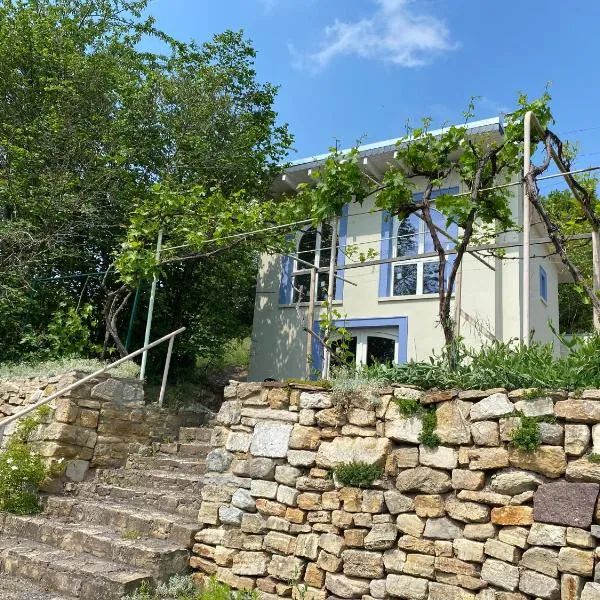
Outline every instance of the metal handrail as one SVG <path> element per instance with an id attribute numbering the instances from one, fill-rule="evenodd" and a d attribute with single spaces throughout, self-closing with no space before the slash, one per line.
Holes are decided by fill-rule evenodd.
<path id="1" fill-rule="evenodd" d="M 0 421 L 0 441 L 5 427 L 14 421 L 72 390 L 76 389 L 84 383 L 106 372 L 123 363 L 128 361 L 154 347 L 168 340 L 169 343 L 159 398 L 159 406 L 162 406 L 169 369 L 174 337 L 183 332 L 186 328 L 182 327 L 154 341 L 108 365 L 84 377 L 41 400 L 34 404 L 29 405 L 19 412 L 1 420 Z"/>

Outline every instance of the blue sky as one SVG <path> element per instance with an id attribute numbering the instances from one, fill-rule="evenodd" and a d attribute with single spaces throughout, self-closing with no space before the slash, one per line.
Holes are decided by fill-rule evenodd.
<path id="1" fill-rule="evenodd" d="M 533 97 L 540 94 L 550 80 L 557 131 L 580 143 L 579 167 L 600 163 L 600 117 L 598 109 L 598 78 L 600 3 L 595 0 L 578 0 L 568 3 L 550 0 L 330 0 L 151 0 L 149 10 L 157 19 L 158 26 L 179 39 L 204 41 L 224 29 L 244 29 L 259 53 L 256 66 L 259 78 L 281 85 L 277 106 L 282 121 L 288 122 L 296 140 L 292 159 L 323 153 L 338 139 L 345 148 L 359 139 L 365 143 L 400 136 L 408 118 L 415 124 L 423 116 L 432 116 L 435 125 L 459 121 L 471 95 L 480 95 L 477 118 L 486 118 L 511 109 L 519 89 Z M 551 43 L 558 44 L 552 55 Z"/>

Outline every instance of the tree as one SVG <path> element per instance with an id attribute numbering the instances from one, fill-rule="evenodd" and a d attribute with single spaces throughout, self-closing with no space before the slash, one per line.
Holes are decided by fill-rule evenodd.
<path id="1" fill-rule="evenodd" d="M 430 119 L 423 119 L 423 127 L 407 130 L 407 135 L 398 141 L 395 161 L 388 166 L 380 181 L 373 180 L 359 168 L 357 147 L 346 155 L 334 150 L 320 169 L 313 172 L 314 185 L 303 186 L 299 192 L 305 209 L 317 222 L 341 214 L 342 206 L 349 201 L 363 202 L 369 196 L 376 195 L 375 206 L 402 220 L 415 213 L 424 221 L 439 259 L 438 268 L 439 322 L 444 333 L 446 358 L 451 368 L 456 362 L 455 334 L 451 312 L 451 299 L 458 272 L 465 254 L 473 241 L 493 237 L 495 229 L 504 230 L 514 227 L 508 200 L 509 189 L 497 185 L 510 181 L 521 168 L 523 147 L 522 119 L 527 110 L 533 110 L 543 122 L 547 122 L 549 96 L 545 93 L 539 100 L 529 103 L 524 95 L 520 97 L 518 110 L 508 116 L 502 140 L 498 141 L 493 135 L 469 135 L 467 124 L 473 113 L 474 105 L 472 100 L 465 115 L 465 125 L 446 128 L 437 136 L 430 131 Z M 460 229 L 455 245 L 454 261 L 449 262 L 444 244 L 447 236 L 436 224 L 433 217 L 434 206 L 447 220 L 446 227 L 455 222 Z M 457 196 L 443 194 L 434 198 L 433 191 L 442 187 L 451 173 L 456 173 L 467 192 Z M 420 199 L 414 198 L 417 180 L 422 191 Z"/>
<path id="2" fill-rule="evenodd" d="M 258 81 L 253 65 L 256 52 L 240 32 L 225 32 L 206 44 L 181 43 L 156 30 L 153 19 L 142 17 L 147 0 L 1 0 L 0 11 L 0 261 L 1 359 L 20 357 L 25 349 L 19 341 L 37 339 L 63 301 L 72 307 L 92 302 L 98 315 L 105 309 L 105 324 L 122 354 L 121 331 L 133 289 L 160 271 L 156 332 L 170 330 L 177 324 L 189 326 L 184 347 L 186 360 L 208 347 L 217 354 L 224 341 L 248 328 L 248 311 L 244 309 L 244 327 L 232 313 L 235 306 L 247 307 L 253 296 L 250 282 L 256 266 L 256 251 L 279 242 L 280 235 L 264 236 L 240 251 L 240 232 L 277 223 L 282 208 L 266 198 L 266 191 L 292 141 L 285 125 L 279 125 L 273 106 L 277 87 Z M 160 267 L 153 262 L 156 237 L 159 228 L 164 228 L 165 252 Z M 225 310 L 221 318 L 198 322 L 206 307 L 214 308 L 220 299 Z M 141 50 L 147 36 L 164 41 L 164 54 Z M 104 326 L 91 332 L 99 342 L 104 338 Z M 236 292 L 216 298 L 217 292 L 229 289 Z M 230 316 L 230 335 L 223 316 Z M 220 273 L 219 287 L 211 274 Z"/>

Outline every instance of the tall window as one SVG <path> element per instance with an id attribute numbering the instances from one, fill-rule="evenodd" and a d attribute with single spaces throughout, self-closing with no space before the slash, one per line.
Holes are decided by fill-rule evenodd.
<path id="1" fill-rule="evenodd" d="M 546 303 L 548 299 L 548 293 L 547 274 L 544 268 L 540 264 L 539 269 L 539 280 L 540 298 Z"/>
<path id="2" fill-rule="evenodd" d="M 435 251 L 432 238 L 424 221 L 414 214 L 404 220 L 395 222 L 393 244 L 394 257 L 415 257 L 414 260 L 406 261 L 393 265 L 393 271 L 391 296 L 405 296 L 427 294 L 437 294 L 439 290 L 438 272 L 439 260 L 435 257 L 419 258 L 419 255 Z M 431 212 L 434 224 L 446 231 L 454 238 L 457 234 L 457 226 L 453 224 L 447 228 L 445 216 L 432 208 Z M 449 238 L 439 233 L 440 241 L 446 250 L 451 249 L 454 244 Z M 454 261 L 454 255 L 447 255 L 446 278 Z"/>
<path id="3" fill-rule="evenodd" d="M 308 229 L 301 234 L 297 248 L 297 255 L 300 260 L 294 260 L 293 281 L 293 302 L 302 301 L 308 301 L 310 296 L 311 270 L 307 263 L 321 267 L 329 267 L 331 255 L 332 227 L 328 224 L 323 224 L 315 228 Z M 329 276 L 327 272 L 317 274 L 317 284 L 315 296 L 316 301 L 324 301 L 327 297 L 328 282 Z M 334 294 L 335 292 L 335 279 L 334 281 Z"/>

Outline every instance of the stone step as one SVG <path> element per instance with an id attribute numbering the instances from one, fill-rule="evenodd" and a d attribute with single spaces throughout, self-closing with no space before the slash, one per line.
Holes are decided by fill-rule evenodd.
<path id="1" fill-rule="evenodd" d="M 45 513 L 52 517 L 56 517 L 76 522 L 82 522 L 89 524 L 103 525 L 114 529 L 120 533 L 135 531 L 141 535 L 166 540 L 186 548 L 191 548 L 195 533 L 201 528 L 197 521 L 168 513 L 101 499 L 88 499 L 76 497 L 68 497 L 50 496 L 47 500 Z"/>
<path id="2" fill-rule="evenodd" d="M 54 592 L 46 590 L 30 580 L 18 577 L 11 576 L 4 573 L 0 573 L 0 598 L 3 600 L 74 600 L 73 596 L 58 595 Z"/>
<path id="3" fill-rule="evenodd" d="M 179 430 L 179 441 L 184 442 L 191 442 L 193 441 L 209 443 L 210 442 L 213 431 L 212 427 L 181 427 Z"/>
<path id="4" fill-rule="evenodd" d="M 128 456 L 125 468 L 159 470 L 165 471 L 201 474 L 205 473 L 205 461 L 201 459 L 187 458 L 180 458 L 169 455 L 163 455 L 145 456 L 137 454 L 133 454 Z"/>
<path id="5" fill-rule="evenodd" d="M 3 536 L 0 539 L 0 560 L 3 572 L 9 575 L 31 580 L 46 589 L 50 589 L 60 594 L 86 600 L 116 600 L 132 592 L 144 582 L 153 579 L 149 573 L 129 568 L 121 564 L 97 558 L 86 553 L 75 553 L 58 549 L 42 543 Z"/>
<path id="6" fill-rule="evenodd" d="M 96 482 L 103 483 L 125 487 L 145 487 L 163 491 L 170 490 L 199 495 L 201 489 L 203 484 L 203 475 L 199 474 L 194 474 L 172 471 L 163 471 L 156 469 L 133 469 L 124 468 L 120 469 L 98 469 L 96 473 Z"/>
<path id="7" fill-rule="evenodd" d="M 2 529 L 3 535 L 44 543 L 59 549 L 73 552 L 78 555 L 89 554 L 95 557 L 125 564 L 150 573 L 161 579 L 186 569 L 189 557 L 188 551 L 184 548 L 161 539 L 142 537 L 134 530 L 120 534 L 105 526 L 66 522 L 55 518 L 51 519 L 44 516 L 28 517 L 6 514 L 3 519 Z"/>
<path id="8" fill-rule="evenodd" d="M 190 457 L 205 458 L 212 449 L 212 446 L 206 442 L 199 442 L 195 441 L 191 442 L 183 442 L 162 443 L 154 443 L 153 446 L 160 454 L 176 456 L 177 457 Z"/>
<path id="9" fill-rule="evenodd" d="M 152 488 L 132 486 L 127 487 L 111 484 L 107 484 L 96 482 L 90 482 L 84 486 L 79 487 L 78 496 L 90 497 L 95 496 L 119 502 L 123 501 L 132 505 L 145 507 L 195 519 L 198 514 L 202 500 L 198 493 L 190 494 L 175 490 L 167 490 L 159 488 Z"/>

